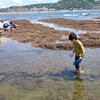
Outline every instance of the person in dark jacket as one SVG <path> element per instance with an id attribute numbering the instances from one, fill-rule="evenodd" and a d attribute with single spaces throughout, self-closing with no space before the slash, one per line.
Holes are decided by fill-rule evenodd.
<path id="1" fill-rule="evenodd" d="M 16 25 L 14 23 L 10 22 L 10 29 L 12 30 L 16 28 Z"/>

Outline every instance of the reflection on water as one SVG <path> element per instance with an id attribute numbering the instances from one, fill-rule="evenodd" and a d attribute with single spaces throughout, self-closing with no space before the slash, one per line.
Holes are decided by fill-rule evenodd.
<path id="1" fill-rule="evenodd" d="M 84 73 L 80 75 L 80 79 L 77 79 L 73 80 L 74 74 L 75 69 L 73 65 L 72 65 L 74 58 L 70 58 L 69 55 L 72 51 L 56 50 L 47 50 L 39 48 L 32 47 L 30 43 L 22 44 L 24 43 L 18 43 L 17 41 L 5 38 L 1 38 L 0 55 L 0 100 L 99 100 L 100 96 L 99 94 L 100 92 L 100 59 L 99 61 L 100 53 L 100 48 L 90 49 L 92 48 L 87 48 L 86 51 L 86 56 L 89 56 L 89 58 L 84 58 L 81 64 L 82 68 L 84 71 Z"/>
<path id="2" fill-rule="evenodd" d="M 85 91 L 84 90 L 83 80 L 80 75 L 82 75 L 77 72 L 75 72 L 73 80 L 73 99 L 71 100 L 80 100 L 84 98 L 83 94 L 84 94 Z"/>

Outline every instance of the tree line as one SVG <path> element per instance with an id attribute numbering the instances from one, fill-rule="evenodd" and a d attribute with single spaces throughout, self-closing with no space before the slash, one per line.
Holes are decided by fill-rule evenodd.
<path id="1" fill-rule="evenodd" d="M 13 9 L 20 7 L 18 8 L 26 8 L 30 9 L 36 7 L 37 8 L 41 8 L 45 7 L 49 9 L 61 10 L 70 9 L 93 9 L 95 7 L 100 6 L 100 0 L 60 0 L 56 3 L 47 3 L 33 4 L 22 6 L 12 6 L 8 8 Z"/>

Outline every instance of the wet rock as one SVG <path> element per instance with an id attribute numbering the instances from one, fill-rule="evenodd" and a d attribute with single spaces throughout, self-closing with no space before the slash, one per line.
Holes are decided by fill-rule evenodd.
<path id="1" fill-rule="evenodd" d="M 63 35 L 64 36 L 68 37 L 70 33 L 69 31 L 55 30 L 52 28 L 46 27 L 48 26 L 43 26 L 39 24 L 33 24 L 29 22 L 31 21 L 25 20 L 16 20 L 12 22 L 16 23 L 18 25 L 16 29 L 9 32 L 7 32 L 3 35 L 5 36 L 18 41 L 24 43 L 32 42 L 30 43 L 35 47 L 39 47 L 47 49 L 60 50 L 69 50 L 73 48 L 73 46 L 71 42 L 67 39 L 61 39 Z M 87 34 L 82 34 L 81 36 L 81 33 L 79 39 L 83 42 L 84 46 L 89 47 L 100 47 L 100 38 L 99 31 L 100 23 L 95 23 L 95 21 L 91 20 L 80 21 L 60 18 L 55 18 L 51 19 L 46 19 L 42 20 L 42 21 L 56 24 L 63 27 L 75 28 L 77 30 L 83 30 L 87 31 Z M 59 44 L 56 44 L 56 42 L 57 40 L 63 42 Z"/>

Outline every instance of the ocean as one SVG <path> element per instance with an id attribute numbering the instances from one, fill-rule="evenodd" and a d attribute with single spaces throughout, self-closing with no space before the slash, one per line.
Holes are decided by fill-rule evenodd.
<path id="1" fill-rule="evenodd" d="M 32 20 L 33 19 L 37 19 L 38 21 L 38 19 L 53 18 L 66 18 L 80 20 L 87 20 L 92 19 L 96 17 L 100 16 L 100 10 L 90 10 L 86 11 L 88 10 L 84 11 L 83 10 L 81 11 L 65 11 L 53 12 L 49 13 L 47 12 L 33 13 L 14 13 L 10 14 L 12 13 L 8 14 L 10 13 L 2 14 L 4 13 L 0 14 L 0 19 L 3 20 L 10 20 L 25 19 Z"/>
<path id="2" fill-rule="evenodd" d="M 41 24 L 45 26 L 47 26 L 51 28 L 54 28 L 56 30 L 65 30 L 75 32 L 76 34 L 85 33 L 86 33 L 86 31 L 80 30 L 78 30 L 71 28 L 58 27 L 57 25 L 49 23 L 38 21 L 38 20 L 42 19 L 57 18 L 64 18 L 76 20 L 96 20 L 94 19 L 100 16 L 100 11 L 98 10 L 86 10 L 82 11 L 84 10 L 80 11 L 80 10 L 78 11 L 60 11 L 48 13 L 49 12 L 34 13 L 29 13 L 31 12 L 27 13 L 21 13 L 23 12 L 19 13 L 11 13 L 13 14 L 9 13 L 11 14 L 8 13 L 4 14 L 0 14 L 0 19 L 3 20 L 7 21 L 14 20 L 18 20 L 25 19 L 31 21 L 33 23 L 37 24 Z"/>

